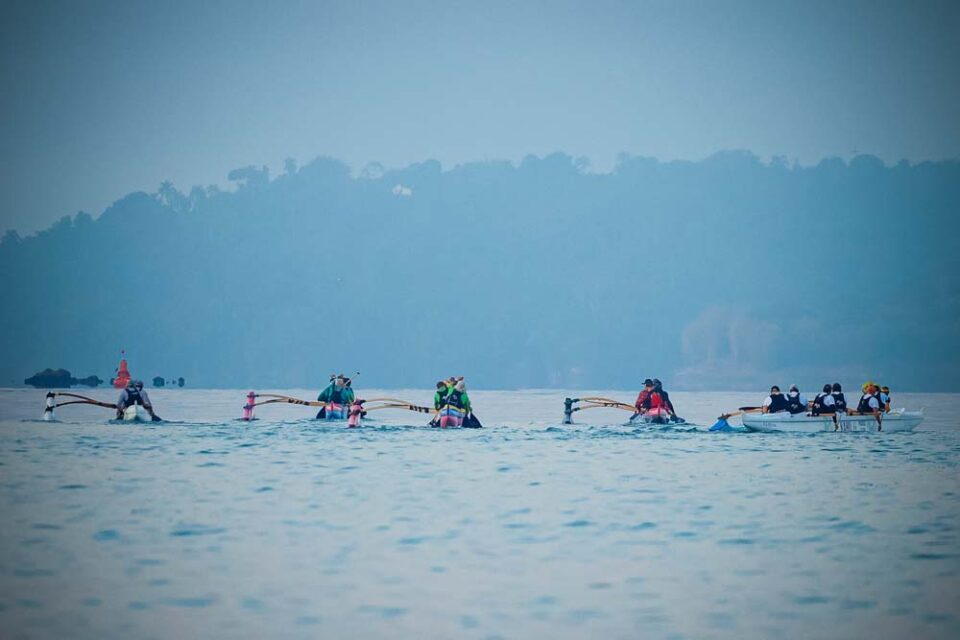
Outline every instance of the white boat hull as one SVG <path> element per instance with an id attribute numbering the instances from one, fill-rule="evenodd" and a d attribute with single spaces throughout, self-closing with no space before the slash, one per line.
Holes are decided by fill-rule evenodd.
<path id="1" fill-rule="evenodd" d="M 809 433 L 842 431 L 847 432 L 894 432 L 911 431 L 923 421 L 923 411 L 907 411 L 900 409 L 882 415 L 880 425 L 873 415 L 858 415 L 838 414 L 836 422 L 831 415 L 812 416 L 805 414 L 789 414 L 785 413 L 767 414 L 743 414 L 742 419 L 743 426 L 749 431 L 764 432 L 784 432 Z"/>
<path id="2" fill-rule="evenodd" d="M 123 416 L 123 421 L 128 422 L 147 422 L 151 421 L 151 416 L 141 405 L 134 405 L 125 408 Z"/>

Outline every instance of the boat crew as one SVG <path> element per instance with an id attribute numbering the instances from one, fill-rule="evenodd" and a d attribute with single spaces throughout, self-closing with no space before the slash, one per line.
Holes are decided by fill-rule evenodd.
<path id="1" fill-rule="evenodd" d="M 889 413 L 891 411 L 891 407 L 890 390 L 888 386 L 883 386 L 880 390 L 880 398 L 881 404 L 885 413 Z"/>
<path id="2" fill-rule="evenodd" d="M 837 412 L 846 412 L 848 408 L 840 383 L 837 382 L 832 384 L 832 394 Z"/>
<path id="3" fill-rule="evenodd" d="M 348 418 L 349 408 L 355 397 L 353 390 L 348 385 L 348 379 L 343 374 L 337 375 L 331 374 L 331 383 L 318 395 L 317 400 L 327 405 L 317 414 L 317 418 L 340 419 Z"/>
<path id="4" fill-rule="evenodd" d="M 787 411 L 793 414 L 803 413 L 807 411 L 807 403 L 806 398 L 801 395 L 797 386 L 794 384 L 789 388 L 786 400 L 787 400 Z"/>
<path id="5" fill-rule="evenodd" d="M 472 409 L 463 378 L 461 376 L 453 388 L 449 389 L 443 401 L 444 406 L 440 413 L 440 420 L 439 424 L 441 428 L 454 427 L 458 427 L 462 425 L 464 418 L 472 412 Z"/>
<path id="6" fill-rule="evenodd" d="M 781 393 L 780 389 L 777 385 L 773 385 L 770 390 L 770 394 L 764 401 L 762 407 L 762 413 L 777 413 L 787 411 L 787 401 Z"/>
<path id="7" fill-rule="evenodd" d="M 643 383 L 644 389 L 640 391 L 636 400 L 635 405 L 638 414 L 644 413 L 648 407 L 648 399 L 653 390 L 654 385 L 652 379 L 646 378 Z"/>
<path id="8" fill-rule="evenodd" d="M 117 407 L 117 420 L 123 419 L 125 410 L 129 407 L 134 406 L 142 406 L 148 413 L 153 421 L 160 421 L 161 419 L 155 414 L 150 400 L 147 393 L 143 388 L 143 382 L 139 380 L 130 380 L 127 386 L 121 393 L 116 405 Z"/>
<path id="9" fill-rule="evenodd" d="M 817 394 L 814 398 L 811 411 L 813 415 L 829 415 L 837 413 L 837 404 L 832 393 L 832 385 L 825 384 L 821 393 Z"/>

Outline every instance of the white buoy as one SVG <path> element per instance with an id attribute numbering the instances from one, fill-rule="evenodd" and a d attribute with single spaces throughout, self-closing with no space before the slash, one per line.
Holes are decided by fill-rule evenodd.
<path id="1" fill-rule="evenodd" d="M 43 421 L 51 421 L 55 419 L 54 413 L 55 399 L 56 394 L 53 392 L 48 392 L 46 396 L 46 403 L 45 410 L 43 416 Z"/>

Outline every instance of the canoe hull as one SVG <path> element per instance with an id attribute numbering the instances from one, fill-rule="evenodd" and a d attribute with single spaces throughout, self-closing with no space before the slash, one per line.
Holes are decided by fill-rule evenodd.
<path id="1" fill-rule="evenodd" d="M 123 415 L 123 422 L 147 422 L 151 421 L 151 417 L 147 411 L 140 405 L 135 405 L 125 408 Z"/>
<path id="2" fill-rule="evenodd" d="M 632 422 L 640 422 L 648 424 L 668 424 L 670 421 L 670 413 L 665 409 L 651 409 L 632 418 Z"/>
<path id="3" fill-rule="evenodd" d="M 742 419 L 743 425 L 747 430 L 757 432 L 782 432 L 805 433 L 832 432 L 838 431 L 847 432 L 895 432 L 912 431 L 923 421 L 923 412 L 898 410 L 883 415 L 880 426 L 873 415 L 855 415 L 839 414 L 837 422 L 831 415 L 812 416 L 804 414 L 743 414 Z"/>

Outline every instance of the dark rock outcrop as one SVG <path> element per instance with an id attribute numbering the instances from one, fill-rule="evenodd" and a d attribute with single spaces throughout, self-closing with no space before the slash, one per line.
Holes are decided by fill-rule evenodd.
<path id="1" fill-rule="evenodd" d="M 103 381 L 96 376 L 92 375 L 82 379 L 73 378 L 70 372 L 64 369 L 52 369 L 48 368 L 24 380 L 24 384 L 38 388 L 67 388 L 78 385 L 93 387 L 99 386 Z"/>

